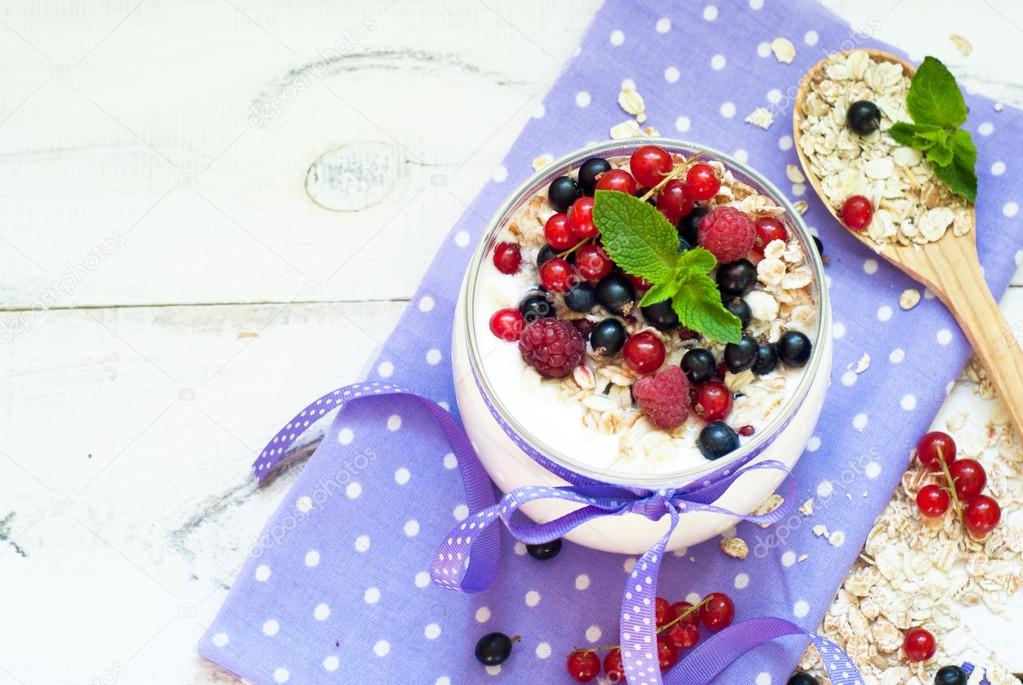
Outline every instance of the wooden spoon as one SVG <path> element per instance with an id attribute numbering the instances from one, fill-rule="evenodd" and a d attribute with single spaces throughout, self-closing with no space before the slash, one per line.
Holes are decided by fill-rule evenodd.
<path id="1" fill-rule="evenodd" d="M 1017 429 L 1023 431 L 1023 351 L 1001 313 L 983 277 L 976 250 L 976 215 L 973 211 L 973 230 L 962 236 L 955 236 L 950 228 L 940 240 L 923 245 L 886 244 L 881 249 L 863 232 L 853 234 L 881 256 L 932 291 L 949 309 L 966 335 L 1003 401 L 1007 406 Z M 804 173 L 822 202 L 841 224 L 837 211 L 829 202 L 800 145 L 805 100 L 811 83 L 820 78 L 828 58 L 824 58 L 808 71 L 801 84 L 794 103 L 793 116 L 793 139 Z M 876 60 L 898 63 L 910 79 L 915 73 L 915 67 L 897 56 L 879 50 L 863 50 Z"/>

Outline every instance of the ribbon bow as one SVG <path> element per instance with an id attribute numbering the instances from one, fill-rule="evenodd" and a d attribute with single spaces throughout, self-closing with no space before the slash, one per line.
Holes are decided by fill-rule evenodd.
<path id="1" fill-rule="evenodd" d="M 599 517 L 638 514 L 654 522 L 669 516 L 669 529 L 635 564 L 623 593 L 620 626 L 621 653 L 628 682 L 632 685 L 705 685 L 747 651 L 764 642 L 786 635 L 806 635 L 816 644 L 834 685 L 862 685 L 862 677 L 844 652 L 833 643 L 783 619 L 768 617 L 751 619 L 726 628 L 694 648 L 663 678 L 658 665 L 655 602 L 658 573 L 665 550 L 683 514 L 698 511 L 712 512 L 760 524 L 776 523 L 787 516 L 793 500 L 791 479 L 784 505 L 764 515 L 741 515 L 713 504 L 737 478 L 748 472 L 763 469 L 788 470 L 783 463 L 771 460 L 750 464 L 751 454 L 742 465 L 727 467 L 694 486 L 678 489 L 652 490 L 608 484 L 582 478 L 549 461 L 510 429 L 491 406 L 492 413 L 509 436 L 528 454 L 571 484 L 559 487 L 527 486 L 511 491 L 495 502 L 493 487 L 468 438 L 455 418 L 435 402 L 396 385 L 371 382 L 350 385 L 328 393 L 306 407 L 272 438 L 251 467 L 259 481 L 267 477 L 285 458 L 288 449 L 309 425 L 328 412 L 349 402 L 399 395 L 417 400 L 441 426 L 457 460 L 472 514 L 452 530 L 438 548 L 430 570 L 435 584 L 451 590 L 474 593 L 491 587 L 500 565 L 500 528 L 491 524 L 500 519 L 516 539 L 528 544 L 545 543 L 561 537 L 578 526 Z M 520 523 L 512 517 L 525 503 L 544 500 L 558 500 L 578 507 L 556 519 L 542 523 Z"/>

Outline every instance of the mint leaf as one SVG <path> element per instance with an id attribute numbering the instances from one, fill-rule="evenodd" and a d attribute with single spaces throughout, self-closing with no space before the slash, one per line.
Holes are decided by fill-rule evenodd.
<path id="1" fill-rule="evenodd" d="M 933 165 L 934 174 L 954 192 L 968 199 L 971 203 L 976 201 L 978 180 L 975 171 L 977 150 L 968 131 L 958 130 L 952 135 L 952 147 L 953 157 L 950 164 L 944 167 Z"/>
<path id="2" fill-rule="evenodd" d="M 642 307 L 644 307 L 659 303 L 672 298 L 678 290 L 678 285 L 674 278 L 662 283 L 654 284 L 644 295 L 639 304 Z"/>
<path id="3" fill-rule="evenodd" d="M 947 166 L 952 162 L 953 156 L 953 150 L 952 141 L 946 136 L 940 143 L 936 143 L 926 151 L 928 160 L 932 162 L 932 166 L 938 166 L 942 167 Z"/>
<path id="4" fill-rule="evenodd" d="M 968 108 L 954 77 L 944 64 L 935 58 L 927 56 L 913 78 L 907 98 L 908 111 L 917 124 L 931 124 L 947 128 L 959 128 L 967 120 Z"/>
<path id="5" fill-rule="evenodd" d="M 705 274 L 717 266 L 717 260 L 713 253 L 701 247 L 696 247 L 687 250 L 679 255 L 677 266 L 677 273 L 683 276 L 696 272 Z"/>
<path id="6" fill-rule="evenodd" d="M 629 274 L 644 278 L 652 283 L 659 284 L 670 280 L 675 272 L 680 244 L 675 227 L 654 207 L 634 197 L 621 192 L 598 190 L 595 195 L 593 219 L 600 233 L 604 248 L 616 264 Z"/>
<path id="7" fill-rule="evenodd" d="M 721 295 L 714 280 L 707 274 L 689 273 L 682 289 L 676 294 L 672 301 L 673 308 L 679 318 L 681 325 L 715 340 L 725 342 L 740 342 L 742 335 L 741 320 L 726 309 L 721 300 Z"/>
<path id="8" fill-rule="evenodd" d="M 893 139 L 900 144 L 923 151 L 927 150 L 940 140 L 946 140 L 948 136 L 944 129 L 937 126 L 925 124 L 917 124 L 905 122 L 897 122 L 887 130 Z"/>

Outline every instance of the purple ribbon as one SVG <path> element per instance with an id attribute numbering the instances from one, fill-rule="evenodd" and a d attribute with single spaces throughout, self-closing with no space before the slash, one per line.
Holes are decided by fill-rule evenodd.
<path id="1" fill-rule="evenodd" d="M 490 525 L 500 519 L 516 539 L 531 545 L 548 542 L 595 518 L 635 513 L 655 522 L 669 515 L 671 524 L 661 539 L 636 562 L 622 597 L 620 639 L 623 664 L 629 685 L 705 685 L 743 654 L 766 641 L 789 635 L 808 636 L 817 648 L 834 685 L 862 685 L 862 677 L 847 655 L 837 645 L 786 620 L 772 617 L 754 618 L 726 628 L 693 649 L 663 678 L 658 666 L 655 603 L 658 573 L 665 549 L 684 512 L 707 511 L 761 524 L 775 523 L 786 517 L 794 501 L 791 479 L 783 505 L 764 515 L 742 515 L 712 504 L 737 478 L 748 471 L 764 469 L 788 470 L 783 463 L 772 460 L 751 464 L 747 463 L 757 454 L 747 456 L 738 469 L 733 465 L 687 488 L 653 490 L 602 483 L 580 477 L 558 466 L 558 474 L 573 484 L 561 487 L 527 486 L 508 493 L 496 503 L 493 487 L 465 432 L 453 416 L 435 402 L 396 385 L 374 382 L 349 385 L 326 394 L 306 407 L 271 439 L 251 468 L 260 482 L 285 460 L 289 448 L 311 424 L 332 410 L 350 402 L 398 395 L 413 398 L 430 413 L 444 431 L 464 482 L 471 516 L 456 526 L 439 546 L 430 571 L 435 584 L 451 590 L 474 593 L 491 587 L 500 566 L 500 527 Z M 582 506 L 557 519 L 541 524 L 520 524 L 512 516 L 526 503 L 543 499 L 555 499 Z M 525 452 L 545 466 L 550 463 L 507 425 L 488 401 L 488 406 L 502 428 Z"/>

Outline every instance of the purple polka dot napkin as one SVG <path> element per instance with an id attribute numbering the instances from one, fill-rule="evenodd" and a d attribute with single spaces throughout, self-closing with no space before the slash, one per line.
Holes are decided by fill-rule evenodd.
<path id="1" fill-rule="evenodd" d="M 531 171 L 531 160 L 544 152 L 558 156 L 608 135 L 609 127 L 627 118 L 616 103 L 621 83 L 631 79 L 646 100 L 649 122 L 667 135 L 707 144 L 745 159 L 784 189 L 811 202 L 806 221 L 819 232 L 828 255 L 836 339 L 833 382 L 820 423 L 795 473 L 800 499 L 816 498 L 816 512 L 766 529 L 743 524 L 737 532 L 751 547 L 746 561 L 725 556 L 715 540 L 664 560 L 660 593 L 675 600 L 720 589 L 735 598 L 738 620 L 760 616 L 783 616 L 811 629 L 817 626 L 876 517 L 888 501 L 917 438 L 927 427 L 970 351 L 954 321 L 937 300 L 926 298 L 911 312 L 899 309 L 898 295 L 915 284 L 843 232 L 806 187 L 786 181 L 785 165 L 798 162 L 792 146 L 789 102 L 804 71 L 831 50 L 878 45 L 809 0 L 766 0 L 665 3 L 608 0 L 597 15 L 581 47 L 507 156 L 502 167 L 451 232 L 371 373 L 455 407 L 447 353 L 460 274 L 493 211 Z M 503 568 L 492 590 L 474 596 L 458 594 L 431 586 L 427 568 L 440 537 L 468 513 L 456 465 L 436 424 L 411 400 L 348 407 L 337 417 L 240 573 L 224 606 L 199 645 L 200 654 L 253 683 L 410 683 L 436 685 L 495 683 L 569 683 L 564 661 L 572 647 L 617 641 L 619 598 L 634 559 L 567 545 L 554 560 L 538 562 L 505 533 Z M 1022 245 L 1014 164 L 1023 157 L 1020 113 L 971 95 L 969 126 L 979 147 L 978 241 L 987 279 L 996 294 L 1004 292 Z M 716 683 L 784 684 L 807 641 L 791 638 L 761 647 L 737 661 Z M 522 636 L 508 662 L 488 672 L 473 659 L 473 646 L 480 635 L 495 630 Z M 792 65 L 776 62 L 768 45 L 777 36 L 790 39 L 798 51 Z M 759 106 L 773 107 L 777 121 L 765 131 L 742 121 Z M 860 375 L 849 371 L 867 353 L 871 367 Z M 324 378 L 324 392 L 351 379 Z M 281 405 L 282 424 L 298 408 Z M 817 523 L 827 527 L 829 539 L 813 534 Z"/>

